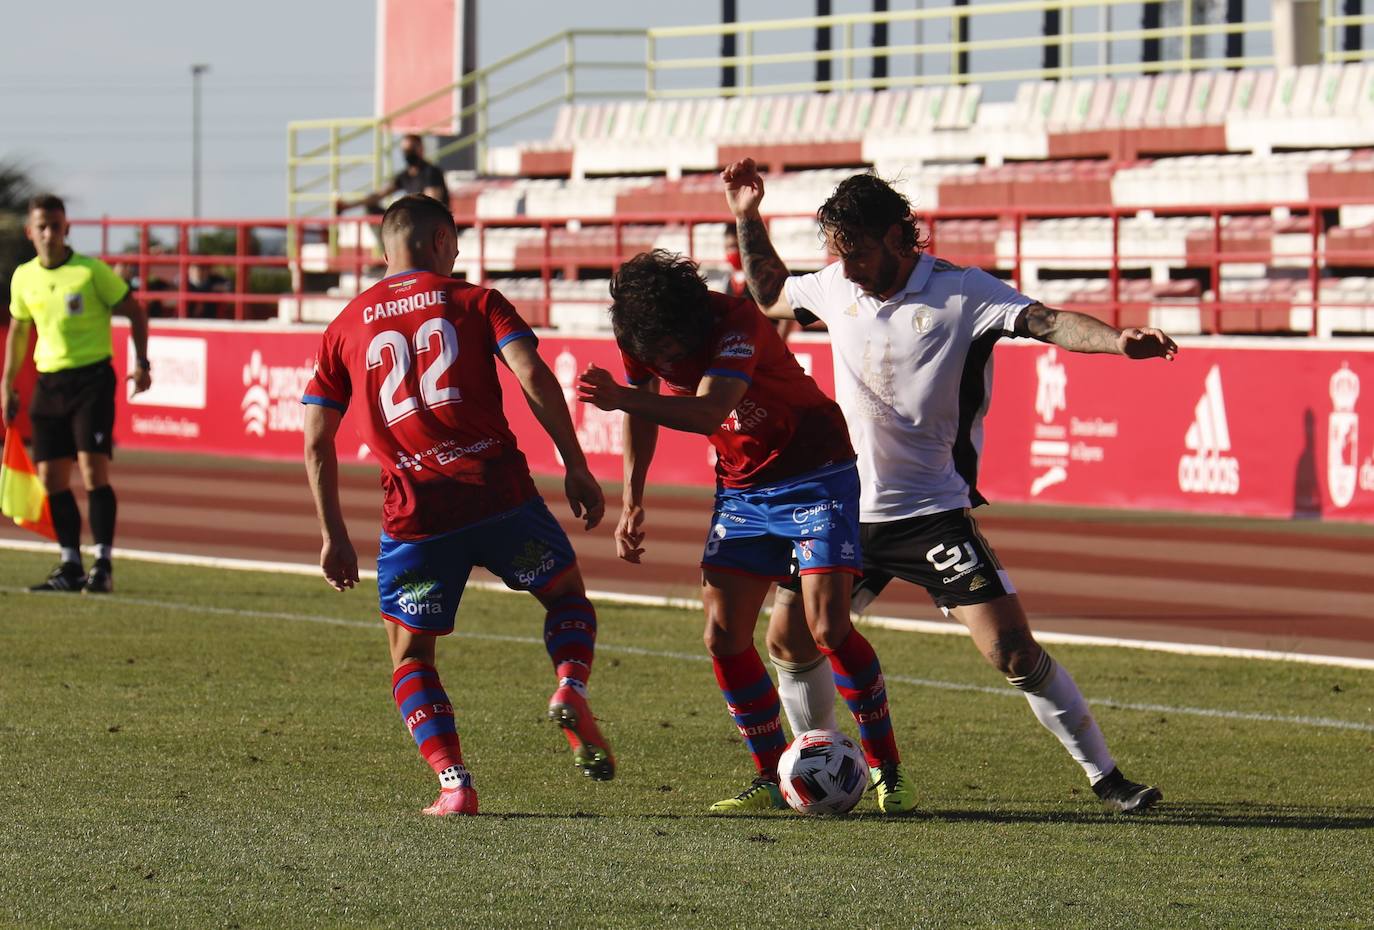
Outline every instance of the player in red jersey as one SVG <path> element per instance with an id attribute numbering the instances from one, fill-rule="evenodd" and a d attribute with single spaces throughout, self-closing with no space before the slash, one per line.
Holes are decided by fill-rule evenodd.
<path id="1" fill-rule="evenodd" d="M 861 565 L 857 524 L 858 474 L 842 411 L 801 368 L 770 323 L 750 301 L 710 292 L 692 261 L 660 250 L 637 256 L 620 268 L 612 282 L 612 322 L 630 386 L 619 385 L 610 373 L 593 365 L 578 379 L 579 400 L 626 413 L 624 502 L 616 536 L 618 557 L 637 564 L 644 550 L 644 486 L 660 426 L 708 435 L 718 455 L 715 510 L 702 559 L 702 594 L 707 619 L 704 640 L 731 714 L 755 762 L 759 777 L 743 793 L 712 806 L 719 812 L 785 807 L 777 785 L 777 762 L 785 747 L 776 692 L 752 639 L 760 608 L 772 581 L 786 578 L 793 553 L 799 559 L 806 619 L 816 644 L 826 654 L 857 723 L 867 759 L 875 770 L 879 804 L 886 813 L 905 813 L 914 807 L 914 795 L 901 769 L 879 662 L 867 640 L 851 625 L 848 608 L 851 584 Z M 667 384 L 668 396 L 659 395 L 660 382 Z"/>
<path id="2" fill-rule="evenodd" d="M 351 301 L 324 333 L 313 378 L 306 389 L 305 460 L 323 534 L 321 565 L 326 580 L 341 592 L 357 583 L 359 566 L 341 513 L 335 438 L 343 413 L 356 395 L 366 411 L 359 432 L 382 466 L 383 520 L 377 584 L 393 662 L 393 695 L 421 754 L 439 776 L 442 793 L 424 814 L 476 814 L 477 796 L 463 761 L 452 706 L 435 669 L 435 638 L 449 633 L 472 566 L 484 565 L 513 589 L 530 591 L 546 607 L 545 641 L 559 680 L 548 713 L 564 730 L 578 765 L 597 781 L 614 777 L 614 759 L 586 702 L 586 684 L 594 652 L 596 617 L 566 535 L 536 492 L 529 470 L 505 419 L 494 357 L 498 355 L 518 378 L 529 405 L 566 462 L 565 490 L 573 513 L 591 530 L 604 516 L 604 500 L 576 438 L 560 386 L 536 351 L 534 334 L 500 293 L 449 277 L 457 251 L 456 229 L 447 207 L 428 197 L 412 194 L 388 208 L 381 226 L 389 276 Z"/>

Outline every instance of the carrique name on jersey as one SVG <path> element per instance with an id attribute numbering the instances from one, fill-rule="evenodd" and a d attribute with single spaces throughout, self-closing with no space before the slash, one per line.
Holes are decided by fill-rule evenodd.
<path id="1" fill-rule="evenodd" d="M 382 301 L 363 309 L 362 320 L 365 325 L 381 319 L 407 314 L 410 312 L 448 302 L 448 293 L 444 290 L 432 290 L 405 297 Z"/>

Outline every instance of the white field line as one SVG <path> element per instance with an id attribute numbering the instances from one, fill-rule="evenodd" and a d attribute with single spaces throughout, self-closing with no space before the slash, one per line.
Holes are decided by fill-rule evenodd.
<path id="1" fill-rule="evenodd" d="M 109 601 L 161 610 L 195 612 L 252 619 L 282 620 L 378 631 L 382 621 L 367 622 L 319 615 L 220 607 L 190 603 L 130 597 L 115 594 L 96 598 L 72 598 L 66 603 L 83 608 L 99 609 L 101 604 Z M 1089 699 L 1090 704 L 1120 709 L 1253 722 L 1280 723 L 1311 727 L 1374 733 L 1374 724 L 1332 718 L 1237 711 L 1214 708 L 1137 703 L 1099 697 Z M 1022 695 L 1009 687 L 997 687 L 885 674 L 886 681 L 939 690 L 979 693 L 1014 698 Z M 704 654 L 657 650 L 598 642 L 596 648 L 600 652 L 704 663 L 710 659 Z M 537 646 L 545 643 L 539 638 L 456 630 L 453 635 L 460 638 Z M 33 594 L 22 588 L 0 587 L 0 592 L 44 598 L 66 597 L 58 594 Z M 293 574 L 314 574 L 315 567 L 298 565 L 282 570 Z M 635 598 L 635 603 L 651 602 L 656 606 L 669 599 L 644 597 Z M 507 590 L 502 585 L 483 583 L 485 589 Z"/>
<path id="2" fill-rule="evenodd" d="M 1137 639 L 1036 631 L 1035 638 L 1043 643 L 1128 648 L 1187 655 L 1281 661 L 1368 670 L 1374 670 L 1374 659 Z M 118 557 L 156 563 L 312 576 L 319 573 L 318 565 L 119 549 Z M 949 635 L 966 635 L 966 629 L 959 623 L 865 615 L 859 622 L 877 627 L 903 631 Z M 701 609 L 700 599 L 676 598 L 609 591 L 588 591 L 589 598 L 606 602 L 661 607 Z M 52 543 L 0 539 L 0 549 L 40 552 L 52 552 Z M 510 589 L 497 582 L 469 581 L 469 586 L 478 589 L 510 593 Z M 362 570 L 359 577 L 375 581 L 376 571 Z"/>

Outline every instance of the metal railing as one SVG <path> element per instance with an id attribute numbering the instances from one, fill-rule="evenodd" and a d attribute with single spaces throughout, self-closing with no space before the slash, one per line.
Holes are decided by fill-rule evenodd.
<path id="1" fill-rule="evenodd" d="M 1191 216 L 1208 218 L 1208 238 L 1189 250 L 1184 263 L 1168 262 L 1169 267 L 1202 278 L 1198 299 L 1177 301 L 1173 306 L 1197 310 L 1202 332 L 1224 332 L 1247 328 L 1239 323 L 1296 307 L 1311 308 L 1309 332 L 1318 333 L 1323 310 L 1350 305 L 1322 299 L 1326 268 L 1328 250 L 1323 216 L 1351 203 L 1374 203 L 1374 196 L 1274 203 L 1132 207 L 1101 205 L 938 208 L 919 216 L 932 253 L 1007 273 L 1019 289 L 1027 264 L 1047 265 L 1060 271 L 1084 268 L 1105 276 L 1107 288 L 1098 301 L 1060 303 L 1119 325 L 1140 325 L 1148 315 L 1152 302 L 1123 298 L 1123 283 L 1132 268 L 1162 261 L 1157 256 L 1135 255 L 1121 248 L 1122 222 L 1143 217 Z M 307 300 L 332 301 L 335 311 L 382 272 L 382 261 L 364 230 L 376 231 L 377 217 L 192 220 L 181 218 L 130 218 L 74 219 L 71 225 L 99 229 L 101 259 L 127 265 L 139 299 L 161 304 L 170 316 L 190 317 L 196 308 L 215 307 L 218 318 L 300 320 Z M 531 324 L 549 325 L 556 279 L 586 270 L 602 276 L 639 251 L 643 236 L 626 235 L 626 227 L 653 227 L 685 233 L 686 255 L 698 259 L 698 227 L 728 222 L 724 209 L 719 212 L 649 214 L 596 218 L 549 217 L 492 219 L 468 216 L 457 219 L 476 236 L 476 283 L 500 288 L 504 274 L 540 279 L 542 297 L 512 299 Z M 1106 269 L 1094 266 L 1095 258 L 1029 252 L 1024 243 L 1027 223 L 1068 216 L 1110 219 L 1111 235 Z M 1248 299 L 1226 299 L 1221 288 L 1226 264 L 1274 264 L 1278 259 L 1292 269 L 1300 262 L 1311 299 L 1262 306 Z M 1276 209 L 1308 220 L 1304 249 L 1284 254 L 1243 250 L 1227 242 L 1226 217 L 1271 215 Z M 303 244 L 327 242 L 331 230 L 351 226 L 353 247 L 309 269 L 282 254 L 256 254 L 257 233 L 268 229 Z M 1013 233 L 1013 257 L 942 241 L 944 223 L 968 219 L 994 220 Z M 489 231 L 509 227 L 536 229 L 540 234 L 511 266 L 494 270 L 486 257 Z M 570 255 L 554 247 L 555 237 L 595 227 L 611 229 L 611 247 L 590 246 Z M 211 230 L 234 231 L 233 254 L 202 254 L 192 250 L 193 237 Z M 197 265 L 226 271 L 224 286 L 215 291 L 187 287 L 190 268 Z M 290 277 L 275 289 L 255 289 L 250 275 L 254 268 L 287 268 Z M 351 277 L 351 286 L 312 291 L 315 283 L 340 272 Z M 135 241 L 119 249 L 110 245 L 114 234 L 132 230 Z M 174 244 L 154 245 L 170 230 Z M 1258 328 L 1293 333 L 1291 326 L 1267 326 Z M 811 215 L 771 215 L 769 222 Z M 1370 256 L 1368 276 L 1374 278 L 1374 256 Z M 1032 297 L 1037 285 L 1025 284 Z"/>

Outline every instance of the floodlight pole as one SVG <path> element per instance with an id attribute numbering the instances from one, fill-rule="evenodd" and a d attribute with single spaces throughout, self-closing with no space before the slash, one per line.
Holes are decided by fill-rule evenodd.
<path id="1" fill-rule="evenodd" d="M 200 82 L 201 76 L 209 70 L 209 64 L 195 63 L 190 66 L 192 81 L 192 194 L 191 214 L 193 219 L 200 219 L 201 184 L 201 104 L 200 99 L 201 89 Z M 194 247 L 197 231 L 193 226 L 191 238 Z"/>

